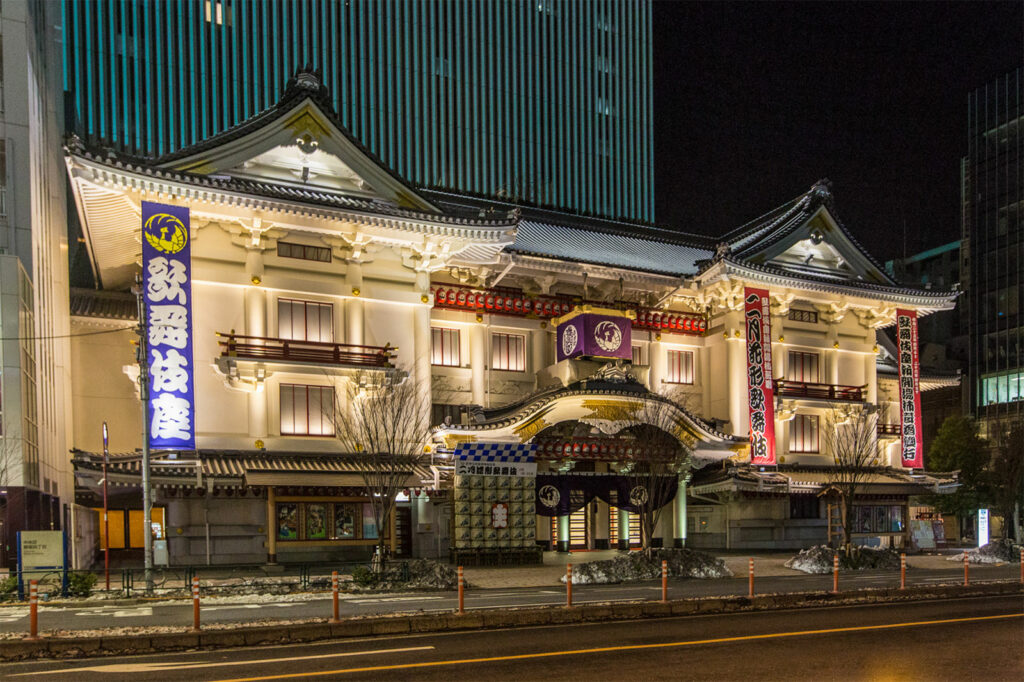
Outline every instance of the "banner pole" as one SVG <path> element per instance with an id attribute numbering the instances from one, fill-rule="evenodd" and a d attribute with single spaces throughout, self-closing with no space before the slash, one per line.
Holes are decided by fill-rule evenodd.
<path id="1" fill-rule="evenodd" d="M 148 405 L 149 396 L 148 329 L 147 312 L 141 275 L 136 275 L 136 289 L 138 322 L 137 331 L 139 338 L 137 358 L 140 370 L 139 378 L 143 433 L 142 438 L 141 471 L 143 502 L 143 521 L 144 577 L 147 595 L 153 592 L 153 578 L 152 574 L 153 556 L 151 514 L 152 506 L 152 496 L 150 486 L 150 425 Z"/>

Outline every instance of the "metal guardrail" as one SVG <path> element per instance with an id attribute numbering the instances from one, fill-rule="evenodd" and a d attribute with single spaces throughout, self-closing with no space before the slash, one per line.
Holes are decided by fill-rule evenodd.
<path id="1" fill-rule="evenodd" d="M 231 333 L 225 334 L 218 332 L 219 344 L 222 348 L 222 356 L 260 360 L 270 360 L 342 365 L 388 368 L 393 366 L 392 360 L 398 348 L 387 345 L 382 347 L 333 343 L 312 342 L 275 338 L 240 335 Z"/>
<path id="2" fill-rule="evenodd" d="M 867 385 L 859 386 L 849 386 L 793 381 L 779 379 L 775 381 L 777 395 L 785 397 L 860 402 L 864 401 L 864 391 Z"/>

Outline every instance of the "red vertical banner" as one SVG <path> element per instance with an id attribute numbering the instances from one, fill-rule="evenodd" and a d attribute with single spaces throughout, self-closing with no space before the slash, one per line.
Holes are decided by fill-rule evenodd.
<path id="1" fill-rule="evenodd" d="M 899 378 L 901 453 L 901 462 L 904 467 L 923 468 L 923 452 L 919 381 L 919 361 L 918 332 L 916 311 L 896 309 Z"/>
<path id="2" fill-rule="evenodd" d="M 745 288 L 744 296 L 745 306 L 748 394 L 748 400 L 750 420 L 751 463 L 757 465 L 776 465 L 776 454 L 774 424 L 774 398 L 771 351 L 770 306 L 768 289 Z"/>

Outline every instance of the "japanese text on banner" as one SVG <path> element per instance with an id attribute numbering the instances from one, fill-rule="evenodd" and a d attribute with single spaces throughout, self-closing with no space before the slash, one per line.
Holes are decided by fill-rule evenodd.
<path id="1" fill-rule="evenodd" d="M 901 462 L 904 467 L 923 468 L 923 453 L 919 383 L 919 369 L 917 323 L 916 311 L 897 309 L 897 330 L 899 381 L 901 453 Z"/>
<path id="2" fill-rule="evenodd" d="M 751 464 L 776 465 L 776 450 L 774 426 L 774 396 L 772 372 L 770 311 L 769 290 L 745 288 L 745 315 L 747 362 L 748 398 L 750 420 Z"/>
<path id="3" fill-rule="evenodd" d="M 142 202 L 143 295 L 145 303 L 147 338 L 147 359 L 149 374 L 148 417 L 150 424 L 150 447 L 156 449 L 195 449 L 195 421 L 192 337 L 190 215 L 187 207 Z"/>

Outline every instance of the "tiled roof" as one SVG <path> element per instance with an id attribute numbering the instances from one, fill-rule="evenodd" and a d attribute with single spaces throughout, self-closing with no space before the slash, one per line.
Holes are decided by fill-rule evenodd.
<path id="1" fill-rule="evenodd" d="M 231 192 L 274 200 L 300 202 L 316 206 L 363 213 L 373 216 L 382 216 L 464 226 L 507 227 L 514 225 L 518 214 L 501 214 L 490 217 L 481 217 L 477 211 L 434 213 L 401 208 L 392 204 L 373 199 L 306 187 L 257 181 L 222 175 L 205 175 L 162 168 L 149 159 L 125 155 L 110 149 L 97 150 L 89 149 L 79 138 L 71 137 L 67 144 L 68 152 L 84 159 L 127 172 L 216 191 Z"/>
<path id="2" fill-rule="evenodd" d="M 509 250 L 518 253 L 555 258 L 563 260 L 619 267 L 641 271 L 680 276 L 697 272 L 697 261 L 709 258 L 712 252 L 708 249 L 647 235 L 638 228 L 637 236 L 569 227 L 553 223 L 522 220 L 519 224 L 516 240 Z"/>
<path id="3" fill-rule="evenodd" d="M 729 244 L 735 254 L 742 258 L 748 255 L 755 250 L 762 250 L 784 238 L 791 232 L 807 222 L 819 208 L 826 207 L 839 229 L 876 269 L 881 277 L 889 284 L 897 284 L 889 277 L 881 263 L 866 249 L 857 240 L 841 221 L 836 210 L 829 180 L 823 179 L 815 183 L 807 192 L 766 214 L 726 234 L 723 240 Z"/>
<path id="4" fill-rule="evenodd" d="M 136 298 L 128 293 L 72 288 L 70 294 L 70 309 L 72 317 L 89 317 L 119 320 L 134 321 L 137 317 L 137 305 Z"/>
<path id="5" fill-rule="evenodd" d="M 174 464 L 166 457 L 151 469 L 157 485 L 195 485 L 197 481 L 196 462 L 198 456 L 203 478 L 215 479 L 218 485 L 244 485 L 246 476 L 253 473 L 357 474 L 366 470 L 365 463 L 350 455 L 339 453 L 306 453 L 222 450 L 200 450 L 196 452 L 183 452 L 179 454 L 180 464 Z M 138 452 L 111 454 L 108 460 L 108 470 L 112 481 L 129 482 L 141 476 L 141 456 Z M 72 460 L 76 473 L 102 472 L 103 454 L 74 450 Z M 429 478 L 429 473 L 414 466 L 415 471 L 410 473 Z"/>

